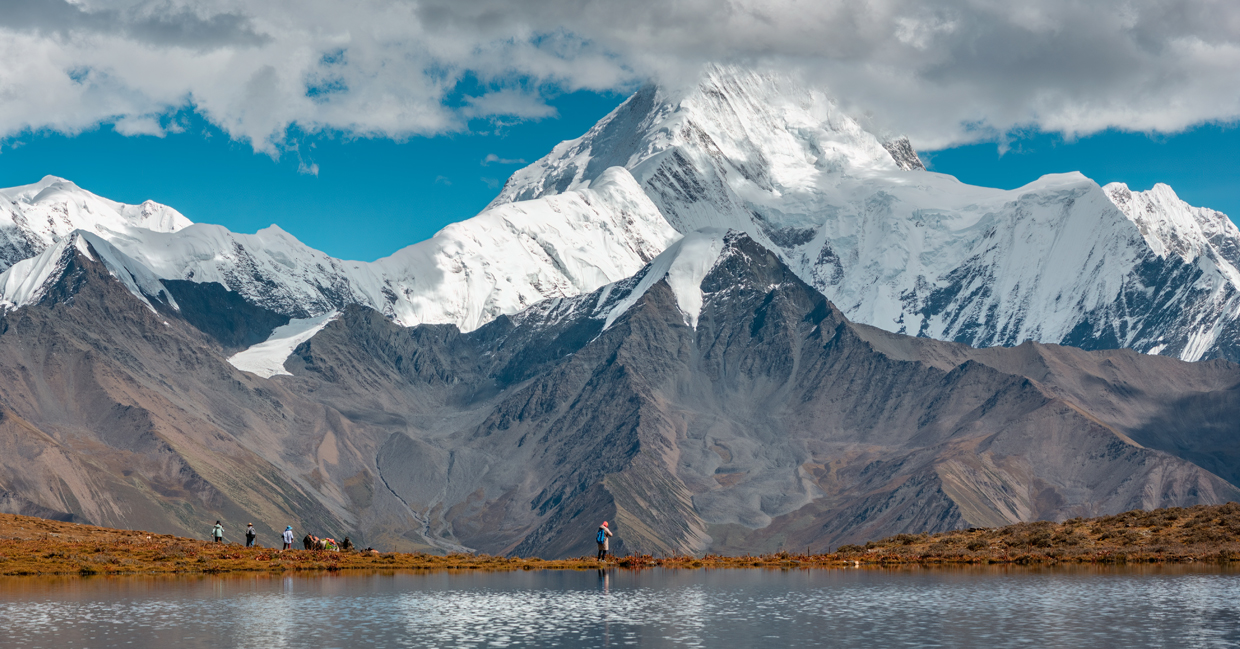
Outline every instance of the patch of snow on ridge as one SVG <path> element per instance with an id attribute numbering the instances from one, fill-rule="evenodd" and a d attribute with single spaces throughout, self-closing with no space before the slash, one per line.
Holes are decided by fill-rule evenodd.
<path id="1" fill-rule="evenodd" d="M 703 301 L 701 282 L 717 262 L 724 245 L 725 229 L 707 228 L 686 235 L 653 260 L 644 275 L 631 292 L 612 307 L 605 320 L 604 329 L 608 328 L 643 296 L 658 281 L 666 279 L 676 298 L 678 307 L 684 316 L 686 324 L 696 329 Z"/>
<path id="2" fill-rule="evenodd" d="M 291 375 L 284 367 L 284 363 L 296 347 L 312 337 L 320 331 L 331 321 L 339 317 L 339 312 L 332 312 L 315 318 L 295 319 L 283 326 L 276 328 L 266 341 L 252 346 L 230 357 L 227 361 L 238 369 L 266 378 L 278 375 Z"/>
<path id="3" fill-rule="evenodd" d="M 36 303 L 46 294 L 48 286 L 58 279 L 67 266 L 74 251 L 93 261 L 100 261 L 111 275 L 115 277 L 151 310 L 156 311 L 148 298 L 157 298 L 175 309 L 180 308 L 156 275 L 143 265 L 117 249 L 104 239 L 88 232 L 75 231 L 38 255 L 21 261 L 0 274 L 0 308 L 11 309 Z"/>
<path id="4" fill-rule="evenodd" d="M 7 310 L 38 302 L 46 292 L 46 286 L 49 279 L 63 271 L 67 263 L 66 254 L 72 242 L 68 240 L 64 240 L 36 256 L 18 262 L 0 274 L 0 305 Z"/>

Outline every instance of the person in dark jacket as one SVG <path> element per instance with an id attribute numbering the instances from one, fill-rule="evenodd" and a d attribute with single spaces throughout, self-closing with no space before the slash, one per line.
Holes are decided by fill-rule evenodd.
<path id="1" fill-rule="evenodd" d="M 246 545 L 247 548 L 254 546 L 256 538 L 256 531 L 252 523 L 248 523 L 247 528 L 245 533 Z"/>

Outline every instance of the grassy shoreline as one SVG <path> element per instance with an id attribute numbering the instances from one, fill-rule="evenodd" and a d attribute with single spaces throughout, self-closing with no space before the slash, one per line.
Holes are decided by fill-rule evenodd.
<path id="1" fill-rule="evenodd" d="M 1013 565 L 1240 562 L 1240 504 L 1231 504 L 1130 512 L 1096 519 L 1075 519 L 1061 523 L 1041 522 L 931 534 L 903 534 L 860 545 L 845 545 L 828 554 L 784 553 L 755 556 L 630 556 L 610 558 L 605 565 L 629 569 L 662 568 L 833 568 L 865 566 L 1002 564 Z M 437 570 L 590 570 L 602 565 L 591 557 L 555 560 L 462 554 L 332 552 L 243 547 L 234 543 L 218 544 L 173 536 L 68 523 L 0 513 L 0 575 L 201 574 L 257 572 Z"/>

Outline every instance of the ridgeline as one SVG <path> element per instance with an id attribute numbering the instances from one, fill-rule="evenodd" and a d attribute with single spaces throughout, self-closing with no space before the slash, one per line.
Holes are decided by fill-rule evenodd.
<path id="1" fill-rule="evenodd" d="M 1131 511 L 1112 516 L 1054 522 L 1021 523 L 1000 528 L 981 528 L 934 534 L 903 534 L 860 545 L 844 545 L 831 554 L 781 553 L 758 556 L 653 557 L 648 555 L 609 558 L 605 565 L 624 568 L 764 568 L 974 564 L 1017 564 L 1021 565 L 1216 562 L 1240 561 L 1240 503 L 1220 505 Z M 296 549 L 246 548 L 236 543 L 215 543 L 179 537 L 55 521 L 0 513 L 0 575 L 125 574 L 378 570 L 485 570 L 594 569 L 601 564 L 591 557 L 555 560 L 465 554 L 435 555 L 420 553 L 342 552 Z"/>

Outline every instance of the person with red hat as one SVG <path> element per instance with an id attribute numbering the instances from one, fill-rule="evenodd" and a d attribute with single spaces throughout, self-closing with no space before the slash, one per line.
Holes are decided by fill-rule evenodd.
<path id="1" fill-rule="evenodd" d="M 603 521 L 599 528 L 596 536 L 596 540 L 598 547 L 598 553 L 597 560 L 601 561 L 605 559 L 609 548 L 608 538 L 613 535 L 609 528 L 607 521 Z"/>

